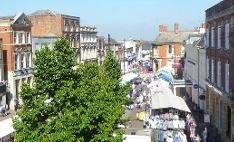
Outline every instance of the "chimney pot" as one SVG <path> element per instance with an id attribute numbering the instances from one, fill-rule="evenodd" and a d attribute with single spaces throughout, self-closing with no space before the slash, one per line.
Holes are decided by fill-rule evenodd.
<path id="1" fill-rule="evenodd" d="M 159 25 L 159 32 L 167 32 L 167 25 L 163 24 Z"/>
<path id="2" fill-rule="evenodd" d="M 177 33 L 178 33 L 179 27 L 179 23 L 176 22 L 174 25 L 174 32 Z"/>

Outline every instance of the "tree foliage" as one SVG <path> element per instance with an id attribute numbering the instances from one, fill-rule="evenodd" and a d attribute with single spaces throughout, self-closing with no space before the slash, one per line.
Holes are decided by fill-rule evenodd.
<path id="1" fill-rule="evenodd" d="M 78 65 L 77 70 L 71 69 L 78 64 L 74 61 L 75 55 L 67 40 L 65 38 L 61 38 L 56 42 L 53 50 L 50 50 L 47 45 L 39 51 L 36 51 L 36 58 L 34 62 L 36 69 L 34 73 L 34 83 L 32 87 L 27 84 L 23 84 L 21 88 L 20 96 L 23 102 L 22 109 L 14 120 L 13 125 L 15 131 L 14 136 L 16 142 L 97 142 L 118 142 L 122 141 L 122 137 L 123 131 L 114 129 L 116 124 L 121 121 L 120 119 L 126 109 L 120 105 L 125 105 L 127 100 L 124 94 L 122 94 L 124 87 L 118 86 L 121 91 L 116 91 L 116 83 L 119 77 L 116 76 L 115 81 L 108 72 L 101 70 L 96 63 L 89 63 L 82 65 Z M 118 135 L 115 137 L 111 136 L 114 133 Z"/>
<path id="2" fill-rule="evenodd" d="M 103 63 L 103 68 L 106 73 L 111 80 L 113 81 L 111 83 L 114 87 L 115 85 L 114 90 L 115 94 L 119 97 L 120 100 L 122 100 L 122 104 L 124 105 L 130 103 L 131 101 L 126 98 L 126 95 L 129 94 L 130 90 L 130 84 L 128 83 L 124 85 L 121 85 L 121 78 L 122 76 L 121 71 L 121 67 L 119 62 L 111 51 L 108 51 L 107 55 Z"/>

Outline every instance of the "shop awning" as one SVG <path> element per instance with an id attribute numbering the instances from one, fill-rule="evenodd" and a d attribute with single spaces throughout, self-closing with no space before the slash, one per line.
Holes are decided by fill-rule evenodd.
<path id="1" fill-rule="evenodd" d="M 176 96 L 175 96 L 171 94 L 162 93 L 158 93 L 151 96 L 152 97 L 151 101 L 152 107 L 152 109 L 156 109 L 171 108 L 177 109 L 182 111 L 191 112 L 184 100 L 183 98 Z"/>
<path id="2" fill-rule="evenodd" d="M 13 118 L 8 118 L 8 119 L 1 121 L 0 122 L 1 129 L 0 130 L 0 138 L 4 137 L 14 132 L 15 131 L 12 125 L 13 124 L 12 119 Z"/>
<path id="3" fill-rule="evenodd" d="M 161 74 L 157 77 L 164 79 L 169 82 L 172 82 L 173 79 L 169 76 L 165 74 Z"/>

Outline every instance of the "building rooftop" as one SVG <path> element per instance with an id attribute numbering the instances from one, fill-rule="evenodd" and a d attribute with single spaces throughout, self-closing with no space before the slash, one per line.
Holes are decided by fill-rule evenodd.
<path id="1" fill-rule="evenodd" d="M 39 9 L 41 10 L 36 10 L 36 11 L 27 15 L 28 16 L 36 16 L 49 15 L 56 15 L 61 14 L 53 10 L 49 9 Z"/>
<path id="2" fill-rule="evenodd" d="M 110 38 L 110 45 L 118 45 L 122 43 L 118 43 L 115 39 Z M 108 44 L 108 38 L 105 38 L 104 41 L 107 46 Z"/>
<path id="3" fill-rule="evenodd" d="M 160 45 L 174 43 L 181 43 L 185 42 L 186 39 L 188 39 L 189 35 L 193 33 L 192 31 L 178 31 L 177 33 L 175 32 L 164 32 L 160 33 L 157 37 L 152 43 L 153 44 Z"/>
<path id="4" fill-rule="evenodd" d="M 0 16 L 0 19 L 4 20 L 11 19 L 12 19 L 16 16 L 13 15 L 11 16 Z"/>

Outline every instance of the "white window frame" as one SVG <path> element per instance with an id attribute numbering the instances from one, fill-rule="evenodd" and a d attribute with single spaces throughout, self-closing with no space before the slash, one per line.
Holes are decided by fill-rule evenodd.
<path id="1" fill-rule="evenodd" d="M 210 39 L 209 34 L 209 27 L 206 31 L 206 40 L 207 38 L 206 43 L 207 49 L 210 45 L 209 44 L 210 41 L 208 40 Z"/>
<path id="2" fill-rule="evenodd" d="M 214 60 L 212 58 L 211 63 L 211 82 L 214 83 Z"/>
<path id="3" fill-rule="evenodd" d="M 19 37 L 18 32 L 14 31 L 13 34 L 14 40 L 14 44 L 19 44 Z"/>
<path id="4" fill-rule="evenodd" d="M 28 67 L 26 68 L 31 67 L 31 53 L 27 53 L 26 56 L 26 67 Z"/>
<path id="5" fill-rule="evenodd" d="M 23 69 L 21 68 L 26 68 L 26 61 L 25 56 L 26 58 L 25 54 L 26 55 L 25 53 L 21 53 L 20 56 L 20 68 Z"/>
<path id="6" fill-rule="evenodd" d="M 229 29 L 230 31 L 229 27 L 230 29 L 229 24 L 228 22 L 226 25 L 225 23 L 225 49 L 229 49 L 230 44 L 229 37 Z"/>
<path id="7" fill-rule="evenodd" d="M 31 43 L 31 41 L 30 32 L 28 32 L 27 31 L 26 36 L 27 40 L 26 38 L 27 42 L 25 43 Z"/>
<path id="8" fill-rule="evenodd" d="M 215 43 L 214 38 L 214 27 L 212 27 L 211 36 L 211 46 L 212 48 L 216 45 L 215 44 L 214 41 Z"/>
<path id="9" fill-rule="evenodd" d="M 154 46 L 154 56 L 157 56 L 158 54 L 158 47 L 156 46 Z"/>
<path id="10" fill-rule="evenodd" d="M 206 65 L 207 69 L 206 78 L 208 78 L 209 77 L 210 79 L 209 68 L 209 59 L 207 57 Z"/>
<path id="11" fill-rule="evenodd" d="M 19 54 L 18 53 L 14 53 L 14 70 L 20 69 L 19 68 L 20 65 L 19 64 Z"/>
<path id="12" fill-rule="evenodd" d="M 20 44 L 24 44 L 25 42 L 25 36 L 24 32 L 20 32 L 20 38 L 19 36 L 20 40 Z"/>
<path id="13" fill-rule="evenodd" d="M 218 26 L 218 30 L 217 35 L 218 39 L 217 40 L 217 48 L 220 49 L 221 47 L 221 26 Z"/>
<path id="14" fill-rule="evenodd" d="M 229 64 L 227 63 L 225 63 L 225 90 L 228 94 L 229 92 Z"/>
<path id="15" fill-rule="evenodd" d="M 173 54 L 173 45 L 168 45 L 168 51 L 167 49 L 168 54 Z M 171 52 L 169 52 L 170 50 L 171 47 Z"/>
<path id="16" fill-rule="evenodd" d="M 217 86 L 220 87 L 221 87 L 221 62 L 219 60 L 217 63 Z"/>

